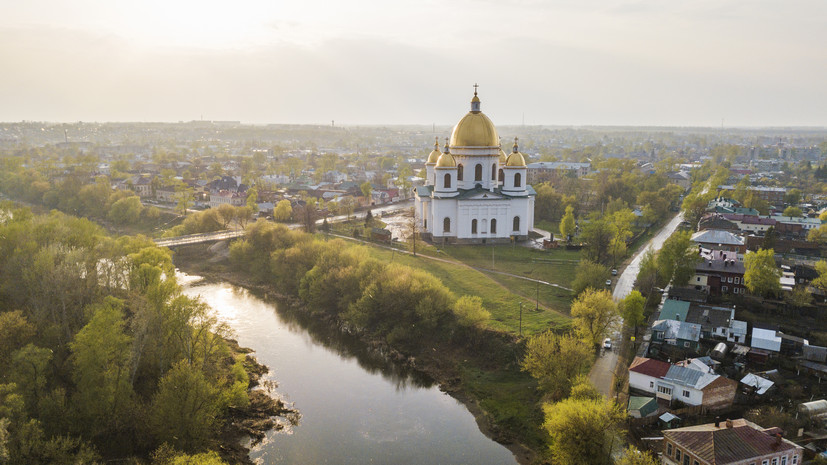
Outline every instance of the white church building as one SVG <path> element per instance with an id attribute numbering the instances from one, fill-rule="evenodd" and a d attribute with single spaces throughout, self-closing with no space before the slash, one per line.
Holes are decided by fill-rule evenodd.
<path id="1" fill-rule="evenodd" d="M 437 139 L 426 163 L 426 185 L 415 188 L 415 209 L 418 226 L 424 238 L 439 243 L 466 243 L 475 244 L 507 242 L 527 239 L 529 230 L 533 229 L 535 192 L 527 183 L 527 170 L 525 158 L 519 151 L 516 137 L 511 153 L 507 156 L 502 149 L 499 136 L 493 123 L 480 109 L 480 101 L 475 90 L 470 111 L 457 124 L 441 152 Z"/>

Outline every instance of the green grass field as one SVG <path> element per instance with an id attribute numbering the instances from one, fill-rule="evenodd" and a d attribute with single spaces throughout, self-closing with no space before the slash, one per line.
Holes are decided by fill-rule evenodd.
<path id="1" fill-rule="evenodd" d="M 467 295 L 480 296 L 485 307 L 492 314 L 488 326 L 492 329 L 516 334 L 520 332 L 520 305 L 522 301 L 522 334 L 527 335 L 546 330 L 552 327 L 558 328 L 570 325 L 568 315 L 571 298 L 570 292 L 563 289 L 488 271 L 491 267 L 491 254 L 493 249 L 495 270 L 558 284 L 568 288 L 572 277 L 578 254 L 574 252 L 562 250 L 548 251 L 533 251 L 523 247 L 499 246 L 452 246 L 439 249 L 420 241 L 417 246 L 418 256 L 395 252 L 379 245 L 368 245 L 368 249 L 373 257 L 386 262 L 392 261 L 427 271 L 437 277 L 458 296 Z M 393 244 L 401 250 L 409 250 L 409 244 Z M 451 261 L 450 263 L 430 259 L 422 255 L 431 256 Z M 536 299 L 539 293 L 539 311 L 535 310 L 537 306 Z"/>

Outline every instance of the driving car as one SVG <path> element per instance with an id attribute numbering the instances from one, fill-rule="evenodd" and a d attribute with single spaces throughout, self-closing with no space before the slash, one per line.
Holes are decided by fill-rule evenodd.
<path id="1" fill-rule="evenodd" d="M 606 338 L 603 342 L 603 348 L 606 349 L 611 349 L 612 347 L 612 342 L 611 338 Z"/>
<path id="2" fill-rule="evenodd" d="M 613 280 L 610 279 L 606 280 L 605 284 L 608 288 L 609 287 L 612 285 L 612 281 Z"/>

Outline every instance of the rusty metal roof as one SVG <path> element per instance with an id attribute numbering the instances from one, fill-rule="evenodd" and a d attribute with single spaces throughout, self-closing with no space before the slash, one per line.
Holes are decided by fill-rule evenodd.
<path id="1" fill-rule="evenodd" d="M 745 422 L 736 420 L 731 428 L 726 427 L 726 422 L 720 422 L 720 427 L 716 428 L 713 424 L 682 428 L 664 431 L 664 437 L 690 453 L 697 456 L 712 465 L 721 465 L 732 464 L 751 459 L 757 459 L 767 455 L 787 450 L 793 451 L 797 447 L 790 442 L 772 434 L 776 429 L 766 431 Z"/>

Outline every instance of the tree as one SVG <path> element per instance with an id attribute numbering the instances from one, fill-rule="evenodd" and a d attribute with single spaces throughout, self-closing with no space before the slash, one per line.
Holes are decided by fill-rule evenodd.
<path id="1" fill-rule="evenodd" d="M 198 449 L 206 444 L 217 421 L 218 409 L 218 392 L 208 381 L 202 372 L 183 360 L 174 365 L 161 380 L 151 407 L 152 429 L 159 442 L 167 442 L 175 447 L 186 451 Z"/>
<path id="2" fill-rule="evenodd" d="M 574 207 L 570 205 L 566 207 L 565 214 L 561 220 L 559 228 L 562 235 L 565 239 L 568 242 L 575 232 L 575 227 L 576 227 L 574 215 Z"/>
<path id="3" fill-rule="evenodd" d="M 372 186 L 370 182 L 369 181 L 365 181 L 364 183 L 360 185 L 360 190 L 363 195 L 366 199 L 370 200 L 371 190 L 372 192 Z"/>
<path id="4" fill-rule="evenodd" d="M 175 201 L 176 199 L 176 208 L 180 213 L 182 215 L 186 215 L 188 208 L 192 206 L 194 202 L 194 192 L 192 188 L 186 186 L 185 184 L 181 183 L 176 188 Z"/>
<path id="5" fill-rule="evenodd" d="M 694 273 L 696 264 L 701 260 L 696 246 L 691 240 L 691 232 L 687 231 L 677 231 L 665 241 L 661 250 L 658 255 L 657 260 L 658 268 L 662 286 L 667 286 L 671 281 L 674 285 L 681 286 L 687 284 Z"/>
<path id="6" fill-rule="evenodd" d="M 633 290 L 619 303 L 620 311 L 627 324 L 634 328 L 636 336 L 636 332 L 637 326 L 643 322 L 644 314 L 644 307 L 646 300 L 638 290 Z"/>
<path id="7" fill-rule="evenodd" d="M 483 306 L 482 299 L 478 296 L 473 296 L 465 295 L 456 300 L 453 307 L 453 311 L 458 323 L 463 327 L 474 328 L 480 328 L 490 319 L 491 315 Z"/>
<path id="8" fill-rule="evenodd" d="M 233 205 L 224 203 L 220 205 L 215 209 L 221 222 L 221 228 L 226 230 L 236 217 L 236 209 Z"/>
<path id="9" fill-rule="evenodd" d="M 553 458 L 553 463 L 561 465 L 611 465 L 613 450 L 623 442 L 618 437 L 621 432 L 620 423 L 626 415 L 623 409 L 612 400 L 576 399 L 570 398 L 554 404 L 545 404 L 543 408 L 545 416 L 544 427 L 551 439 L 550 451 Z"/>
<path id="10" fill-rule="evenodd" d="M 770 226 L 766 231 L 760 248 L 765 249 L 770 249 L 774 248 L 775 244 L 778 234 L 775 229 L 774 226 Z"/>
<path id="11" fill-rule="evenodd" d="M 601 289 L 605 286 L 605 282 L 611 277 L 609 268 L 601 264 L 592 262 L 586 259 L 581 259 L 575 271 L 575 277 L 571 284 L 573 292 L 575 296 L 580 294 L 585 290 L 589 288 L 594 289 Z"/>
<path id="12" fill-rule="evenodd" d="M 639 272 L 634 286 L 647 296 L 649 296 L 659 279 L 659 271 L 657 263 L 657 258 L 653 249 L 648 247 L 641 259 Z"/>
<path id="13" fill-rule="evenodd" d="M 12 353 L 26 345 L 33 339 L 36 334 L 35 327 L 28 322 L 22 311 L 17 310 L 15 311 L 9 311 L 0 313 L 0 372 L 7 372 L 4 368 L 10 360 Z"/>
<path id="14" fill-rule="evenodd" d="M 827 261 L 821 260 L 815 264 L 815 269 L 818 273 L 818 277 L 811 282 L 813 286 L 822 291 L 827 292 Z"/>
<path id="15" fill-rule="evenodd" d="M 258 212 L 258 206 L 257 202 L 258 198 L 257 188 L 253 187 L 247 191 L 246 205 L 251 211 L 254 214 Z"/>
<path id="16" fill-rule="evenodd" d="M 138 220 L 143 209 L 143 206 L 138 196 L 131 196 L 129 197 L 123 198 L 113 203 L 108 213 L 109 219 L 118 224 L 133 224 Z"/>
<path id="17" fill-rule="evenodd" d="M 574 326 L 580 335 L 597 350 L 602 341 L 610 332 L 616 324 L 619 316 L 618 309 L 612 298 L 611 293 L 607 290 L 596 291 L 588 288 L 573 302 L 570 313 L 574 320 Z"/>
<path id="18" fill-rule="evenodd" d="M 372 210 L 368 210 L 365 216 L 365 227 L 371 227 L 374 219 L 374 217 L 372 213 Z"/>
<path id="19" fill-rule="evenodd" d="M 342 198 L 339 203 L 342 210 L 347 216 L 347 221 L 351 220 L 350 219 L 350 215 L 353 214 L 354 210 L 356 206 L 356 202 L 354 198 L 350 196 L 345 196 L 347 197 Z"/>
<path id="20" fill-rule="evenodd" d="M 812 304 L 813 298 L 812 294 L 803 286 L 798 286 L 793 289 L 791 293 L 785 295 L 785 300 L 788 304 L 797 309 L 810 306 Z"/>
<path id="21" fill-rule="evenodd" d="M 273 216 L 276 221 L 287 221 L 291 218 L 292 214 L 292 208 L 291 204 L 289 200 L 283 199 L 278 202 L 274 210 Z"/>
<path id="22" fill-rule="evenodd" d="M 611 225 L 605 218 L 601 218 L 593 214 L 588 222 L 582 228 L 581 238 L 586 244 L 583 249 L 586 256 L 589 260 L 600 263 L 604 263 L 607 261 L 610 244 L 614 236 Z"/>
<path id="23" fill-rule="evenodd" d="M 52 358 L 52 351 L 30 343 L 14 353 L 11 358 L 11 369 L 10 378 L 18 387 L 23 394 L 27 408 L 35 414 L 39 413 L 40 400 L 44 396 L 47 377 L 47 367 Z"/>
<path id="24" fill-rule="evenodd" d="M 789 206 L 783 211 L 782 215 L 788 217 L 798 217 L 802 216 L 802 212 L 801 208 L 794 206 Z"/>
<path id="25" fill-rule="evenodd" d="M 808 232 L 807 240 L 811 242 L 816 242 L 820 244 L 824 244 L 827 243 L 827 225 L 823 225 L 818 228 L 812 229 Z"/>
<path id="26" fill-rule="evenodd" d="M 624 451 L 622 456 L 615 461 L 615 465 L 658 465 L 661 463 L 648 452 L 644 452 L 639 450 L 633 446 L 628 446 Z"/>
<path id="27" fill-rule="evenodd" d="M 792 188 L 785 194 L 784 198 L 784 202 L 789 205 L 796 205 L 800 202 L 802 193 L 801 189 L 796 188 Z"/>
<path id="28" fill-rule="evenodd" d="M 78 333 L 70 344 L 73 368 L 72 377 L 77 388 L 73 401 L 86 432 L 93 436 L 112 434 L 125 426 L 129 421 L 129 412 L 134 394 L 130 382 L 130 363 L 132 338 L 124 332 L 123 302 L 110 296 L 104 303 L 92 307 L 90 311 L 93 315 L 88 324 Z"/>
<path id="29" fill-rule="evenodd" d="M 626 242 L 632 235 L 631 225 L 635 218 L 634 213 L 627 208 L 623 208 L 614 212 L 611 217 L 611 223 L 613 234 L 611 242 L 611 253 L 615 266 L 620 259 L 626 254 Z"/>
<path id="30" fill-rule="evenodd" d="M 580 375 L 588 373 L 592 363 L 594 354 L 589 344 L 571 334 L 561 335 L 548 331 L 529 338 L 526 344 L 526 354 L 521 365 L 523 370 L 527 372 L 538 381 L 540 388 L 555 400 L 561 399 L 569 395 L 574 380 Z"/>
<path id="31" fill-rule="evenodd" d="M 751 293 L 764 296 L 777 295 L 780 291 L 781 287 L 780 282 L 781 272 L 776 266 L 773 249 L 760 249 L 756 252 L 747 253 L 744 259 L 745 272 L 744 275 L 744 281 L 747 288 Z"/>

